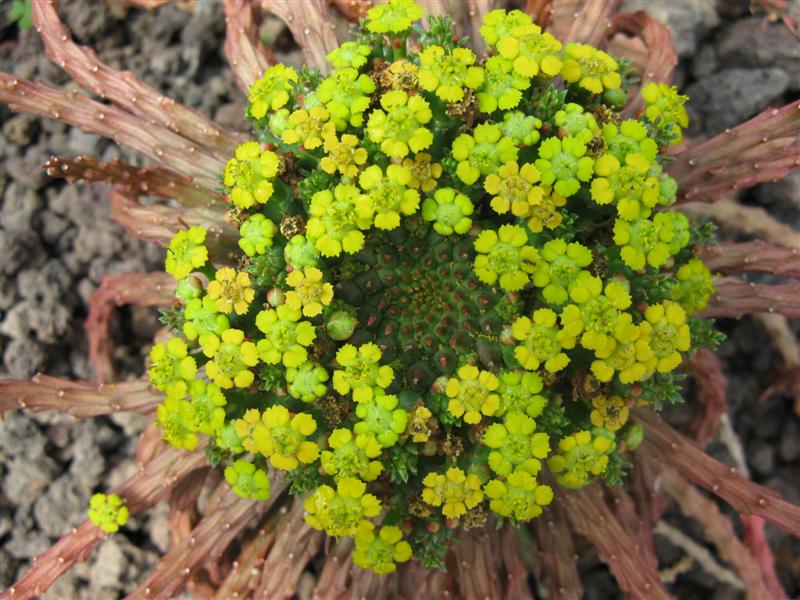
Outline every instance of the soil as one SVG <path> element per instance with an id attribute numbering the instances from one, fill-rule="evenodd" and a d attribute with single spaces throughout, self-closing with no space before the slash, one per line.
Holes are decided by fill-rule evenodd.
<path id="1" fill-rule="evenodd" d="M 14 114 L 0 105 L 0 357 L 0 377 L 26 378 L 38 372 L 91 381 L 83 327 L 88 299 L 105 274 L 158 270 L 164 253 L 154 245 L 130 239 L 108 217 L 104 186 L 72 185 L 47 177 L 41 166 L 51 155 L 89 154 L 141 164 L 143 159 L 129 150 L 55 121 Z M 117 416 L 77 422 L 61 415 L 9 413 L 0 429 L 0 588 L 10 584 L 27 570 L 33 558 L 83 519 L 90 494 L 119 484 L 135 470 L 133 439 L 145 424 L 138 416 Z M 681 57 L 676 83 L 691 96 L 692 137 L 708 136 L 744 121 L 768 106 L 776 106 L 797 98 L 800 91 L 800 46 L 781 23 L 766 24 L 761 16 L 751 16 L 744 0 L 720 3 L 641 0 L 625 2 L 626 9 L 646 8 L 672 28 Z M 67 2 L 60 12 L 78 42 L 91 46 L 113 68 L 131 70 L 149 84 L 233 129 L 243 128 L 244 100 L 223 57 L 224 21 L 220 3 L 197 0 L 193 14 L 169 5 L 153 13 L 136 9 L 124 10 L 119 2 Z M 728 395 L 730 419 L 743 445 L 753 480 L 777 488 L 788 500 L 800 504 L 800 421 L 789 396 L 777 394 L 760 402 L 758 397 L 772 382 L 780 362 L 761 323 L 753 319 L 719 321 L 728 338 L 718 351 L 730 384 Z M 146 516 L 132 519 L 123 532 L 106 540 L 88 561 L 62 577 L 44 597 L 102 599 L 123 597 L 168 547 L 165 506 L 158 506 Z M 70 79 L 46 58 L 37 34 L 11 24 L 6 3 L 0 7 L 0 70 L 63 87 Z M 122 379 L 139 378 L 154 333 L 160 328 L 157 311 L 133 307 L 119 310 L 111 332 L 116 343 L 115 366 Z M 800 172 L 788 180 L 747 190 L 743 201 L 766 209 L 800 230 Z M 669 587 L 680 598 L 738 598 L 744 595 L 694 565 Z M 777 559 L 779 573 L 790 597 L 800 596 L 800 542 L 770 527 L 767 532 Z M 619 594 L 608 570 L 589 553 L 579 560 L 588 598 L 613 598 Z M 298 66 L 302 58 L 286 29 L 276 19 L 268 19 L 260 31 L 281 61 Z M 657 535 L 658 552 L 662 566 L 674 565 L 683 553 Z M 671 512 L 666 520 L 699 541 L 699 526 Z M 717 440 L 709 449 L 718 459 L 732 462 Z M 671 411 L 670 419 L 685 419 L 686 410 L 679 406 Z M 800 21 L 798 2 L 791 7 Z"/>

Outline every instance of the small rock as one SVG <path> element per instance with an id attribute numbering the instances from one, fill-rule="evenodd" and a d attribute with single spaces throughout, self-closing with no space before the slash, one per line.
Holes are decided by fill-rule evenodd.
<path id="1" fill-rule="evenodd" d="M 8 344 L 3 355 L 3 363 L 9 375 L 16 378 L 25 379 L 30 377 L 40 371 L 45 362 L 47 357 L 42 346 L 36 342 L 28 338 L 12 339 Z"/>
<path id="2" fill-rule="evenodd" d="M 20 272 L 17 277 L 17 281 L 20 294 L 24 299 L 40 301 L 44 298 L 61 298 L 72 284 L 72 277 L 61 262 L 56 259 L 50 259 L 43 266 L 32 269 L 27 269 Z"/>
<path id="3" fill-rule="evenodd" d="M 787 223 L 792 225 L 800 230 L 800 171 L 795 171 L 779 181 L 766 183 L 756 187 L 754 196 L 758 204 L 764 207 Z"/>
<path id="4" fill-rule="evenodd" d="M 3 545 L 5 549 L 12 557 L 19 559 L 33 558 L 41 554 L 51 546 L 51 541 L 44 533 L 37 531 L 22 531 L 15 529 L 12 533 L 11 539 Z"/>
<path id="5" fill-rule="evenodd" d="M 117 541 L 114 537 L 109 537 L 102 542 L 96 552 L 94 560 L 93 577 L 93 584 L 98 587 L 118 588 L 122 576 L 125 570 L 125 564 L 127 561 L 124 554 Z"/>
<path id="6" fill-rule="evenodd" d="M 63 475 L 54 481 L 48 488 L 46 493 L 38 498 L 33 507 L 33 513 L 39 528 L 51 537 L 59 537 L 71 528 L 78 525 L 84 518 L 84 510 L 89 498 L 88 494 L 80 494 L 76 491 L 72 475 Z"/>
<path id="7" fill-rule="evenodd" d="M 56 298 L 47 296 L 39 299 L 20 302 L 7 311 L 4 319 L 0 325 L 0 332 L 16 340 L 26 339 L 31 337 L 46 343 L 54 343 L 67 332 L 71 316 L 70 310 Z"/>
<path id="8" fill-rule="evenodd" d="M 723 30 L 716 45 L 718 59 L 723 66 L 746 68 L 760 67 L 765 68 L 781 68 L 790 76 L 789 88 L 793 90 L 800 89 L 800 44 L 794 34 L 782 22 L 766 23 L 763 17 L 755 16 L 750 18 L 737 20 Z"/>
<path id="9" fill-rule="evenodd" d="M 20 231 L 10 231 L 0 227 L 0 258 L 1 256 L 0 267 L 5 275 L 13 275 L 23 266 L 32 266 L 40 263 L 44 256 L 44 250 L 36 233 L 30 230 Z"/>
<path id="10" fill-rule="evenodd" d="M 798 427 L 796 420 L 791 420 L 786 423 L 782 433 L 779 448 L 779 454 L 782 460 L 791 463 L 797 460 L 800 455 L 800 427 Z"/>
<path id="11" fill-rule="evenodd" d="M 15 411 L 6 414 L 2 427 L 3 442 L 1 454 L 10 457 L 22 457 L 28 460 L 36 460 L 42 457 L 45 451 L 46 438 L 33 421 L 25 415 Z"/>
<path id="12" fill-rule="evenodd" d="M 769 474 L 774 467 L 775 459 L 775 450 L 769 444 L 757 443 L 751 444 L 748 448 L 747 457 L 749 466 L 758 474 L 763 476 Z"/>
<path id="13" fill-rule="evenodd" d="M 69 142 L 70 150 L 76 154 L 83 154 L 95 156 L 101 154 L 100 147 L 104 140 L 98 135 L 86 133 L 76 128 L 71 128 L 69 134 Z"/>
<path id="14" fill-rule="evenodd" d="M 21 231 L 28 231 L 32 229 L 34 216 L 42 207 L 41 200 L 34 190 L 28 189 L 16 180 L 8 186 L 3 196 L 3 201 L 0 207 L 0 222 L 5 230 L 14 232 Z"/>
<path id="15" fill-rule="evenodd" d="M 116 412 L 109 415 L 110 420 L 116 425 L 122 429 L 126 438 L 134 438 L 141 434 L 147 424 L 147 419 L 142 415 L 126 412 Z"/>
<path id="16" fill-rule="evenodd" d="M 169 524 L 168 520 L 169 510 L 167 503 L 163 501 L 157 504 L 147 514 L 147 521 L 144 527 L 154 545 L 162 553 L 166 553 L 169 549 L 170 545 Z"/>
<path id="17" fill-rule="evenodd" d="M 781 69 L 745 69 L 733 68 L 721 71 L 689 86 L 686 92 L 690 99 L 686 106 L 700 116 L 700 121 L 705 132 L 712 135 L 733 127 L 753 116 L 783 94 L 787 89 L 790 77 Z"/>
<path id="18" fill-rule="evenodd" d="M 45 455 L 33 460 L 19 456 L 13 459 L 3 482 L 3 492 L 7 499 L 16 505 L 29 506 L 38 498 L 59 470 L 55 462 Z"/>
<path id="19" fill-rule="evenodd" d="M 7 588 L 15 581 L 16 562 L 5 549 L 0 548 L 0 587 Z"/>
<path id="20" fill-rule="evenodd" d="M 5 165 L 8 175 L 14 180 L 33 190 L 38 190 L 44 186 L 48 180 L 45 170 L 42 168 L 42 164 L 46 158 L 41 148 L 37 146 L 30 146 L 23 156 L 16 156 L 8 158 Z"/>
<path id="21" fill-rule="evenodd" d="M 39 130 L 39 118 L 35 116 L 27 114 L 20 114 L 9 119 L 3 127 L 2 131 L 9 141 L 20 146 L 27 146 L 34 140 Z"/>
<path id="22" fill-rule="evenodd" d="M 719 24 L 719 18 L 714 2 L 702 1 L 646 0 L 626 0 L 623 4 L 620 12 L 633 12 L 639 10 L 643 10 L 670 29 L 677 53 L 681 57 L 692 55 L 696 50 L 698 41 L 710 30 Z"/>
<path id="23" fill-rule="evenodd" d="M 103 449 L 118 444 L 120 436 L 102 420 L 83 421 L 75 441 L 69 450 L 72 458 L 69 471 L 74 480 L 77 489 L 87 495 L 99 485 L 101 476 L 105 468 L 106 461 Z"/>
<path id="24" fill-rule="evenodd" d="M 41 225 L 40 230 L 45 243 L 55 245 L 59 238 L 69 225 L 68 221 L 60 216 L 50 211 L 45 211 L 41 213 L 40 219 Z"/>
<path id="25" fill-rule="evenodd" d="M 46 592 L 41 596 L 42 600 L 62 600 L 76 598 L 78 597 L 78 578 L 72 570 L 70 570 L 60 576 Z"/>

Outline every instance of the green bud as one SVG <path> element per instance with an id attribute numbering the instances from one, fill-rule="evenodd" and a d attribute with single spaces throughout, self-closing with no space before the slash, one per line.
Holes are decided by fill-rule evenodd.
<path id="1" fill-rule="evenodd" d="M 627 100 L 627 95 L 625 91 L 620 88 L 615 89 L 606 89 L 603 95 L 603 99 L 605 103 L 615 108 L 622 108 Z"/>
<path id="2" fill-rule="evenodd" d="M 628 450 L 634 450 L 642 443 L 644 436 L 644 432 L 643 428 L 640 424 L 636 423 L 628 426 L 624 434 L 623 441 Z"/>
<path id="3" fill-rule="evenodd" d="M 338 341 L 346 340 L 351 337 L 354 332 L 358 322 L 357 318 L 353 316 L 345 311 L 339 310 L 331 314 L 326 321 L 326 327 L 328 334 L 333 340 Z"/>

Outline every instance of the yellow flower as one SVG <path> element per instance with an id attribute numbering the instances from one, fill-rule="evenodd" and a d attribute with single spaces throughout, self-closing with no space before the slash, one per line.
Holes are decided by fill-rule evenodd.
<path id="1" fill-rule="evenodd" d="M 359 167 L 365 164 L 368 155 L 366 149 L 358 147 L 358 138 L 351 134 L 343 134 L 340 139 L 333 135 L 324 138 L 324 148 L 328 155 L 320 159 L 320 168 L 329 174 L 333 174 L 338 170 L 345 177 L 354 178 L 358 173 Z"/>
<path id="2" fill-rule="evenodd" d="M 566 367 L 570 360 L 563 350 L 574 348 L 575 338 L 563 330 L 559 330 L 556 324 L 556 313 L 549 309 L 544 308 L 534 311 L 532 319 L 522 316 L 512 324 L 512 333 L 515 339 L 522 343 L 515 348 L 515 356 L 522 367 L 528 370 L 537 370 L 543 363 L 545 370 L 554 373 Z"/>
<path id="3" fill-rule="evenodd" d="M 311 266 L 303 271 L 297 270 L 291 272 L 286 279 L 287 284 L 295 289 L 286 293 L 286 303 L 296 310 L 302 309 L 303 316 L 312 317 L 321 314 L 323 307 L 329 305 L 333 297 L 333 288 L 331 284 L 322 281 L 323 275 L 320 270 Z"/>
<path id="4" fill-rule="evenodd" d="M 601 429 L 593 432 L 584 430 L 564 438 L 559 442 L 559 453 L 548 460 L 548 465 L 551 471 L 555 473 L 558 483 L 565 487 L 572 488 L 580 488 L 587 484 L 592 477 L 604 473 L 608 465 L 608 456 L 615 448 L 612 434 Z"/>
<path id="5" fill-rule="evenodd" d="M 471 365 L 466 365 L 459 368 L 458 377 L 449 379 L 445 388 L 445 394 L 449 397 L 448 410 L 453 416 L 462 417 L 467 424 L 476 424 L 481 421 L 482 415 L 491 416 L 499 409 L 500 404 L 499 395 L 495 392 L 499 385 L 499 379 L 489 371 L 482 371 Z"/>
<path id="6" fill-rule="evenodd" d="M 673 370 L 683 361 L 680 352 L 689 351 L 691 344 L 691 336 L 684 309 L 679 304 L 665 299 L 663 303 L 652 305 L 645 310 L 645 320 L 639 326 L 646 331 L 653 357 L 649 365 L 649 372 L 656 370 L 662 374 Z"/>
<path id="7" fill-rule="evenodd" d="M 618 89 L 621 85 L 621 78 L 618 72 L 620 66 L 611 56 L 589 45 L 584 44 L 568 43 L 564 50 L 564 61 L 561 71 L 562 78 L 569 83 L 577 83 L 581 87 L 595 94 L 600 94 L 605 89 Z"/>
<path id="8" fill-rule="evenodd" d="M 595 397 L 592 401 L 593 409 L 590 415 L 591 423 L 597 427 L 603 427 L 611 431 L 617 431 L 623 427 L 628 420 L 629 410 L 624 400 L 618 396 L 609 396 L 601 395 Z"/>
<path id="9" fill-rule="evenodd" d="M 412 174 L 407 186 L 413 189 L 420 189 L 426 193 L 431 191 L 437 186 L 437 181 L 442 173 L 442 165 L 438 163 L 434 163 L 430 154 L 421 152 L 416 154 L 413 160 L 409 158 L 404 159 L 402 165 Z"/>
<path id="10" fill-rule="evenodd" d="M 286 408 L 280 405 L 269 407 L 261 416 L 260 422 L 254 425 L 252 429 L 251 438 L 256 450 L 263 455 L 268 457 L 273 467 L 284 470 L 294 470 L 301 464 L 308 464 L 316 461 L 319 456 L 319 445 L 306 439 L 317 430 L 317 423 L 309 413 L 298 413 L 292 416 Z"/>
<path id="11" fill-rule="evenodd" d="M 245 340 L 243 331 L 238 329 L 228 329 L 221 333 L 221 342 L 215 351 L 213 358 L 205 366 L 206 374 L 215 384 L 224 389 L 228 389 L 234 386 L 241 388 L 249 387 L 254 379 L 254 374 L 248 369 L 258 364 L 258 355 L 255 344 Z"/>
<path id="12" fill-rule="evenodd" d="M 386 389 L 394 379 L 394 374 L 392 368 L 386 365 L 379 365 L 382 354 L 377 345 L 371 342 L 362 345 L 358 348 L 350 344 L 346 344 L 339 349 L 336 355 L 336 360 L 343 369 L 335 370 L 333 374 L 333 388 L 342 395 L 352 392 L 354 401 L 358 403 L 368 402 L 372 399 L 374 387 Z"/>
<path id="13" fill-rule="evenodd" d="M 335 135 L 335 127 L 330 118 L 330 113 L 324 107 L 315 106 L 308 109 L 299 109 L 290 114 L 288 121 L 290 126 L 282 134 L 283 141 L 288 144 L 301 144 L 304 148 L 309 150 L 317 148 L 323 144 L 324 139 Z"/>
<path id="14" fill-rule="evenodd" d="M 447 518 L 455 519 L 465 514 L 467 509 L 471 509 L 478 505 L 484 498 L 479 478 L 475 474 L 466 475 L 460 468 L 452 467 L 447 470 L 446 474 L 430 473 L 423 479 L 424 489 L 422 495 L 423 500 L 429 505 L 437 507 L 442 506 L 442 512 Z"/>
<path id="15" fill-rule="evenodd" d="M 224 267 L 217 270 L 214 281 L 210 282 L 207 291 L 208 297 L 215 301 L 215 306 L 218 311 L 227 314 L 234 311 L 240 315 L 246 314 L 250 304 L 255 296 L 255 291 L 251 287 L 249 275 L 245 272 L 236 272 L 233 268 Z"/>
<path id="16" fill-rule="evenodd" d="M 381 513 L 381 503 L 373 494 L 366 493 L 366 483 L 351 477 L 346 477 L 338 480 L 336 490 L 327 485 L 321 485 L 303 501 L 306 512 L 305 521 L 316 530 L 324 530 L 331 536 L 353 536 L 364 519 L 374 518 Z"/>
<path id="17" fill-rule="evenodd" d="M 534 185 L 540 178 L 538 169 L 532 163 L 524 163 L 521 168 L 516 161 L 511 161 L 500 167 L 496 173 L 489 174 L 484 181 L 484 189 L 493 196 L 490 204 L 493 210 L 499 214 L 506 214 L 510 209 L 515 216 L 527 216 L 531 207 L 540 204 L 544 195 L 544 191 L 542 187 Z"/>

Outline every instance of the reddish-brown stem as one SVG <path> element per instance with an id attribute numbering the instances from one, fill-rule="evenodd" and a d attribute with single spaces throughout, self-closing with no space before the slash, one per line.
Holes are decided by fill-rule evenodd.
<path id="1" fill-rule="evenodd" d="M 0 413 L 11 410 L 24 409 L 33 412 L 39 412 L 47 410 L 58 410 L 78 418 L 86 418 L 118 412 L 132 412 L 146 415 L 153 412 L 164 396 L 154 392 L 146 380 L 106 384 L 99 384 L 77 381 L 73 381 L 37 374 L 30 380 L 21 380 L 7 379 L 0 380 Z"/>
<path id="2" fill-rule="evenodd" d="M 756 561 L 769 592 L 769 596 L 778 600 L 786 599 L 785 591 L 776 573 L 774 556 L 765 536 L 765 526 L 766 522 L 763 518 L 753 515 L 740 516 L 744 527 L 744 543 L 749 549 Z"/>
<path id="3" fill-rule="evenodd" d="M 163 272 L 130 273 L 119 276 L 105 276 L 101 284 L 92 295 L 89 302 L 89 314 L 85 324 L 89 345 L 89 362 L 94 367 L 97 382 L 108 382 L 113 380 L 114 371 L 112 358 L 113 342 L 109 332 L 109 325 L 115 308 L 127 304 L 136 304 L 141 306 L 162 307 L 170 306 L 174 301 L 176 282 L 172 276 Z"/>
<path id="4" fill-rule="evenodd" d="M 32 3 L 31 17 L 34 25 L 44 41 L 45 49 L 51 60 L 70 74 L 80 86 L 102 98 L 110 100 L 124 110 L 145 120 L 146 127 L 159 125 L 167 128 L 191 144 L 199 145 L 201 150 L 207 150 L 220 161 L 224 161 L 233 154 L 236 146 L 244 140 L 221 129 L 197 111 L 186 107 L 163 95 L 137 78 L 133 73 L 115 71 L 102 62 L 92 49 L 73 43 L 69 30 L 61 23 L 54 0 L 38 0 Z"/>
<path id="5" fill-rule="evenodd" d="M 307 564 L 320 548 L 324 537 L 323 533 L 312 528 L 305 523 L 303 503 L 301 499 L 293 499 L 288 512 L 277 530 L 277 534 L 273 545 L 266 557 L 261 570 L 261 576 L 254 595 L 259 598 L 282 598 L 291 596 L 303 571 Z"/>
<path id="6" fill-rule="evenodd" d="M 571 530 L 561 507 L 554 503 L 547 508 L 542 516 L 533 521 L 532 526 L 536 541 L 536 576 L 548 590 L 550 597 L 560 599 L 570 599 L 583 597 L 583 587 L 577 568 L 577 556 Z"/>
<path id="7" fill-rule="evenodd" d="M 555 11 L 554 4 L 554 0 L 527 0 L 524 11 L 532 18 L 532 20 L 544 30 L 549 30 L 550 25 L 550 21 L 553 16 Z"/>
<path id="8" fill-rule="evenodd" d="M 182 543 L 169 551 L 159 562 L 151 573 L 128 597 L 132 600 L 148 598 L 171 598 L 182 588 L 191 575 L 199 569 L 206 560 L 216 561 L 230 544 L 250 525 L 269 508 L 282 491 L 280 485 L 273 484 L 273 495 L 269 501 L 255 501 L 244 499 L 236 495 L 227 483 L 223 481 L 212 496 L 203 518 Z"/>
<path id="9" fill-rule="evenodd" d="M 159 244 L 163 246 L 167 245 L 177 231 L 193 226 L 199 226 L 207 230 L 206 244 L 211 262 L 227 264 L 233 260 L 231 250 L 235 245 L 238 235 L 236 229 L 227 222 L 225 213 L 217 207 L 173 207 L 161 204 L 148 204 L 141 202 L 138 197 L 123 189 L 117 188 L 109 191 L 110 217 L 122 226 L 132 236 Z"/>
<path id="10" fill-rule="evenodd" d="M 138 168 L 118 160 L 107 162 L 93 156 L 84 155 L 75 157 L 52 157 L 43 165 L 51 177 L 62 177 L 71 183 L 76 181 L 99 182 L 120 185 L 133 195 L 147 195 L 176 200 L 183 206 L 199 206 L 208 207 L 216 205 L 224 210 L 226 206 L 223 195 L 203 188 L 193 183 L 191 179 L 161 167 Z"/>
<path id="11" fill-rule="evenodd" d="M 721 513 L 716 503 L 702 495 L 699 491 L 673 469 L 669 468 L 662 471 L 661 480 L 664 489 L 678 504 L 683 514 L 698 521 L 702 525 L 706 538 L 714 544 L 721 557 L 734 566 L 745 585 L 748 598 L 754 599 L 786 597 L 784 593 L 777 597 L 770 593 L 758 565 L 747 548 L 736 535 L 730 519 Z"/>
<path id="12" fill-rule="evenodd" d="M 584 2 L 580 0 L 557 0 L 553 2 L 528 2 L 528 12 L 532 17 L 545 16 L 549 17 L 548 29 L 556 38 L 565 43 L 569 42 L 594 45 L 601 48 L 605 47 L 607 33 L 612 24 L 612 16 L 621 4 L 620 0 L 613 0 L 601 2 Z"/>
<path id="13" fill-rule="evenodd" d="M 717 245 L 707 246 L 701 249 L 699 256 L 710 270 L 715 273 L 732 274 L 747 272 L 763 272 L 780 276 L 800 278 L 800 249 L 796 247 L 787 247 L 769 243 L 761 240 L 739 243 L 723 242 Z M 800 246 L 800 231 L 797 238 Z"/>
<path id="14" fill-rule="evenodd" d="M 690 356 L 685 363 L 687 369 L 699 386 L 699 391 L 695 398 L 699 406 L 688 428 L 692 436 L 699 446 L 704 448 L 715 437 L 720 417 L 726 410 L 726 403 L 727 381 L 722 371 L 719 359 L 713 352 L 707 349 L 700 349 Z"/>
<path id="15" fill-rule="evenodd" d="M 638 11 L 634 13 L 622 13 L 613 15 L 611 19 L 611 25 L 607 32 L 607 37 L 611 38 L 618 33 L 634 36 L 640 38 L 646 49 L 643 67 L 641 71 L 641 82 L 628 91 L 629 100 L 623 111 L 623 116 L 627 117 L 634 116 L 643 107 L 643 102 L 639 93 L 640 88 L 650 82 L 671 82 L 678 59 L 669 29 L 654 19 L 644 11 Z M 588 4 L 604 4 L 600 2 Z"/>
<path id="16" fill-rule="evenodd" d="M 149 157 L 162 166 L 192 178 L 195 183 L 205 189 L 212 191 L 219 187 L 219 176 L 226 162 L 204 149 L 193 144 L 162 125 L 151 123 L 118 107 L 97 102 L 76 91 L 63 91 L 38 83 L 18 79 L 7 73 L 0 72 L 0 102 L 6 103 L 12 111 L 29 113 L 45 117 L 54 118 L 75 126 L 86 132 L 103 136 L 130 147 Z"/>
<path id="17" fill-rule="evenodd" d="M 764 312 L 781 314 L 790 318 L 800 318 L 800 283 L 772 285 L 765 285 L 750 283 L 734 279 L 723 279 L 715 282 L 715 292 L 707 308 L 697 316 L 708 317 L 729 317 L 738 318 L 747 314 Z"/>
<path id="18" fill-rule="evenodd" d="M 247 96 L 253 84 L 271 64 L 270 52 L 261 41 L 259 37 L 258 25 L 260 8 L 251 0 L 224 0 L 224 6 L 226 25 L 226 35 L 224 48 L 225 54 L 236 77 L 238 87 Z"/>
<path id="19" fill-rule="evenodd" d="M 681 148 L 675 154 L 676 161 L 669 165 L 668 172 L 678 181 L 679 201 L 712 202 L 734 190 L 749 187 L 758 183 L 779 180 L 800 166 L 800 143 L 796 140 L 800 132 L 800 102 L 795 101 L 781 108 L 771 108 L 733 129 L 728 130 L 706 141 L 687 148 Z"/>
<path id="20" fill-rule="evenodd" d="M 335 27 L 330 15 L 327 2 L 323 0 L 306 0 L 302 2 L 296 2 L 292 0 L 261 0 L 261 4 L 264 9 L 273 13 L 286 23 L 291 32 L 294 39 L 303 50 L 307 66 L 312 67 L 318 67 L 323 73 L 328 71 L 330 66 L 326 59 L 327 54 L 336 48 L 338 44 Z"/>
<path id="21" fill-rule="evenodd" d="M 634 412 L 636 420 L 645 427 L 645 444 L 658 460 L 670 465 L 690 481 L 712 492 L 730 504 L 735 510 L 744 515 L 754 514 L 763 518 L 795 536 L 800 536 L 800 508 L 786 501 L 775 491 L 750 481 L 740 475 L 732 468 L 713 459 L 690 440 L 673 429 L 658 416 L 648 409 L 636 408 Z"/>
<path id="22" fill-rule="evenodd" d="M 568 518 L 575 530 L 593 543 L 602 559 L 609 567 L 621 589 L 632 596 L 653 599 L 670 597 L 659 577 L 656 557 L 649 547 L 644 546 L 628 532 L 610 509 L 604 497 L 601 484 L 595 483 L 579 490 L 559 492 L 558 497 L 563 503 Z"/>

